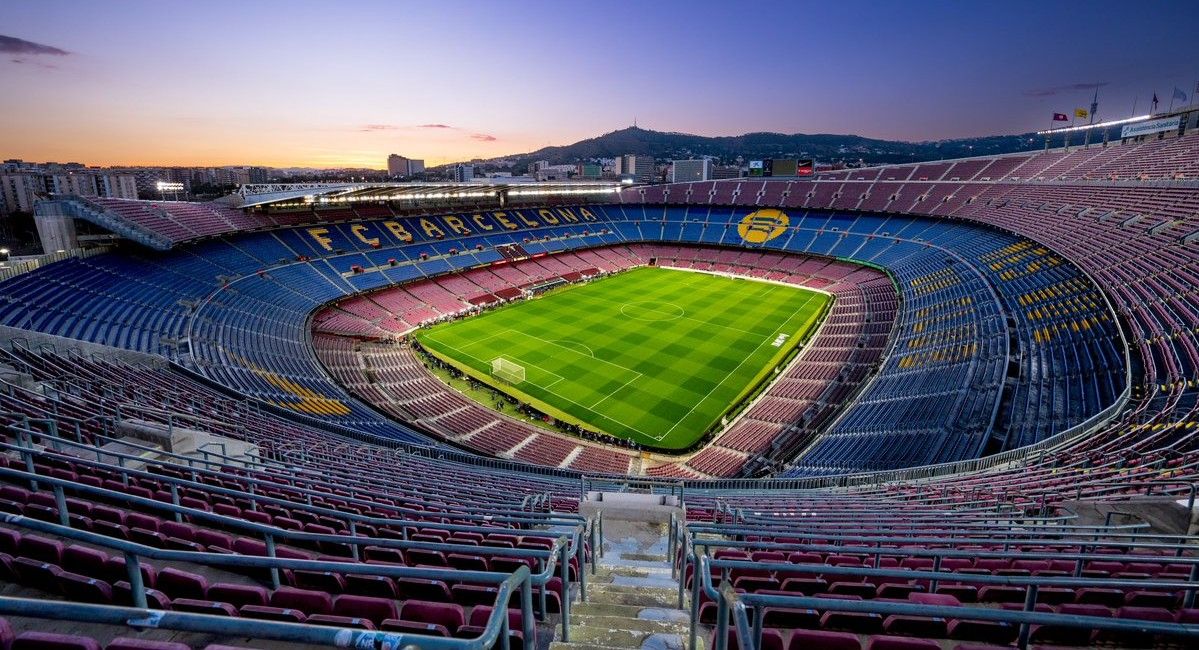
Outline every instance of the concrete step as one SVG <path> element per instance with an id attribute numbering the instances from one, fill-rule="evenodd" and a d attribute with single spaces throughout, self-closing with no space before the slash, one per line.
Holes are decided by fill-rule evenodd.
<path id="1" fill-rule="evenodd" d="M 624 557 L 620 557 L 615 554 L 607 554 L 601 560 L 601 568 L 605 566 L 625 568 L 633 568 L 651 570 L 659 570 L 664 569 L 669 571 L 670 565 L 664 558 L 652 559 L 648 560 L 644 559 L 632 559 L 628 556 Z M 647 557 L 642 554 L 630 554 L 634 556 Z"/>
<path id="2" fill-rule="evenodd" d="M 687 611 L 680 610 L 675 607 L 676 602 L 672 602 L 666 606 L 650 606 L 635 604 L 625 604 L 606 601 L 598 603 L 594 598 L 585 603 L 574 603 L 571 608 L 572 617 L 578 615 L 624 617 L 629 619 L 668 620 L 686 620 L 689 615 Z"/>
<path id="3" fill-rule="evenodd" d="M 601 564 L 597 568 L 596 577 L 608 577 L 612 576 L 635 577 L 659 577 L 664 576 L 669 577 L 671 572 L 669 565 L 653 566 L 622 566 Z"/>
<path id="4" fill-rule="evenodd" d="M 588 641 L 575 641 L 573 635 L 570 644 L 556 641 L 550 644 L 549 650 L 683 650 L 687 643 L 687 634 L 654 634 L 642 639 L 637 645 L 608 646 Z M 697 639 L 697 650 L 705 650 L 706 645 L 705 635 L 700 634 Z"/>
<path id="5" fill-rule="evenodd" d="M 620 576 L 614 576 L 606 583 L 618 586 L 625 586 L 656 589 L 665 589 L 677 591 L 678 585 L 678 581 L 671 578 L 667 572 L 665 575 L 659 576 L 638 577 Z"/>
<path id="6" fill-rule="evenodd" d="M 572 623 L 580 628 L 615 629 L 634 631 L 648 634 L 655 633 L 685 633 L 690 629 L 686 619 L 676 620 L 662 620 L 634 617 L 594 615 L 576 615 L 572 612 Z"/>
<path id="7" fill-rule="evenodd" d="M 571 643 L 591 643 L 607 647 L 638 648 L 651 636 L 655 634 L 669 634 L 675 636 L 682 636 L 678 631 L 657 632 L 619 628 L 582 626 L 572 626 L 571 633 Z"/>
<path id="8" fill-rule="evenodd" d="M 597 602 L 592 599 L 584 603 L 576 603 L 571 606 L 571 613 L 572 617 L 576 615 L 583 616 L 587 615 L 596 616 L 623 617 L 633 619 L 637 618 L 644 607 L 636 605 L 625 605 L 608 602 Z"/>
<path id="9" fill-rule="evenodd" d="M 588 587 L 588 600 L 594 602 L 612 604 L 670 608 L 677 604 L 677 591 L 667 588 L 631 586 L 601 583 Z"/>
<path id="10" fill-rule="evenodd" d="M 606 554 L 604 558 L 606 560 L 610 558 L 629 561 L 656 562 L 666 563 L 667 559 L 666 555 L 662 554 L 635 552 L 625 552 L 613 551 L 610 555 Z"/>

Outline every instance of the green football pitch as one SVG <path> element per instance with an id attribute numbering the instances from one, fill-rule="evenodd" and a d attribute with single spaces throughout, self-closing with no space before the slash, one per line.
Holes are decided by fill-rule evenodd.
<path id="1" fill-rule="evenodd" d="M 824 293 L 778 284 L 647 266 L 588 283 L 558 289 L 539 298 L 514 303 L 483 314 L 421 330 L 415 336 L 427 350 L 470 375 L 563 420 L 652 447 L 671 450 L 687 449 L 768 376 L 819 322 L 832 298 Z M 524 368 L 524 381 L 505 382 L 492 374 L 493 361 L 498 357 Z"/>

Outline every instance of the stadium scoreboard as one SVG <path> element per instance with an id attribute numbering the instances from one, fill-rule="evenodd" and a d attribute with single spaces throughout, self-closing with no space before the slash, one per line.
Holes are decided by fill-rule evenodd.
<path id="1" fill-rule="evenodd" d="M 766 159 L 750 161 L 749 166 L 749 177 L 805 177 L 814 175 L 815 164 L 813 159 Z"/>

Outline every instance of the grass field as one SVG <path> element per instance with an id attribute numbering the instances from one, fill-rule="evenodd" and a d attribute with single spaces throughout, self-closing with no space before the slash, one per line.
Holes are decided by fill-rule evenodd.
<path id="1" fill-rule="evenodd" d="M 675 450 L 690 447 L 735 404 L 760 384 L 818 323 L 831 296 L 797 287 L 676 270 L 646 267 L 585 284 L 563 288 L 533 300 L 517 302 L 483 314 L 419 331 L 416 336 L 426 349 L 478 379 L 526 401 L 560 419 L 656 448 Z M 499 356 L 525 367 L 525 380 L 512 386 L 491 376 L 491 362 Z"/>

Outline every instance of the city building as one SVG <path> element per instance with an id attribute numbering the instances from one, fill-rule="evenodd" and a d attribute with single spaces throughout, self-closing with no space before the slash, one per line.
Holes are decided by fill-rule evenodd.
<path id="1" fill-rule="evenodd" d="M 473 181 L 474 177 L 474 168 L 472 164 L 461 164 L 454 165 L 451 169 L 452 180 L 456 182 L 466 182 Z"/>
<path id="2" fill-rule="evenodd" d="M 139 199 L 139 194 L 135 176 L 130 174 L 121 174 L 105 173 L 97 176 L 97 189 L 100 196 L 125 199 Z"/>
<path id="3" fill-rule="evenodd" d="M 626 154 L 620 158 L 620 168 L 616 173 L 623 178 L 627 178 L 639 183 L 650 183 L 658 180 L 656 166 L 652 156 L 632 154 Z"/>
<path id="4" fill-rule="evenodd" d="M 581 163 L 576 166 L 575 175 L 579 178 L 589 180 L 598 180 L 602 178 L 603 172 L 603 168 L 600 164 L 588 163 Z"/>
<path id="5" fill-rule="evenodd" d="M 4 214 L 15 212 L 32 212 L 36 195 L 46 192 L 45 175 L 34 172 L 24 171 L 0 174 L 0 194 L 2 198 Z"/>
<path id="6" fill-rule="evenodd" d="M 408 178 L 423 173 L 425 169 L 424 161 L 417 159 L 411 159 L 395 154 L 388 155 L 387 163 L 388 175 L 394 178 Z"/>
<path id="7" fill-rule="evenodd" d="M 58 194 L 84 196 L 98 196 L 96 175 L 84 173 L 63 172 L 50 174 L 47 187 L 51 193 Z"/>
<path id="8" fill-rule="evenodd" d="M 711 159 L 706 158 L 702 159 L 676 160 L 672 162 L 670 182 L 682 182 L 705 181 L 712 179 L 712 163 Z"/>
<path id="9" fill-rule="evenodd" d="M 7 173 L 0 173 L 0 215 L 15 212 L 32 212 L 38 195 L 55 194 L 137 199 L 138 193 L 135 177 L 127 173 L 115 173 L 108 170 L 68 168 L 57 165 L 17 165 L 8 160 L 5 167 Z M 23 171 L 10 171 L 18 168 Z"/>
<path id="10" fill-rule="evenodd" d="M 537 170 L 532 175 L 536 181 L 547 181 L 566 180 L 576 173 L 576 165 L 567 164 L 565 165 L 550 165 L 539 162 Z"/>

